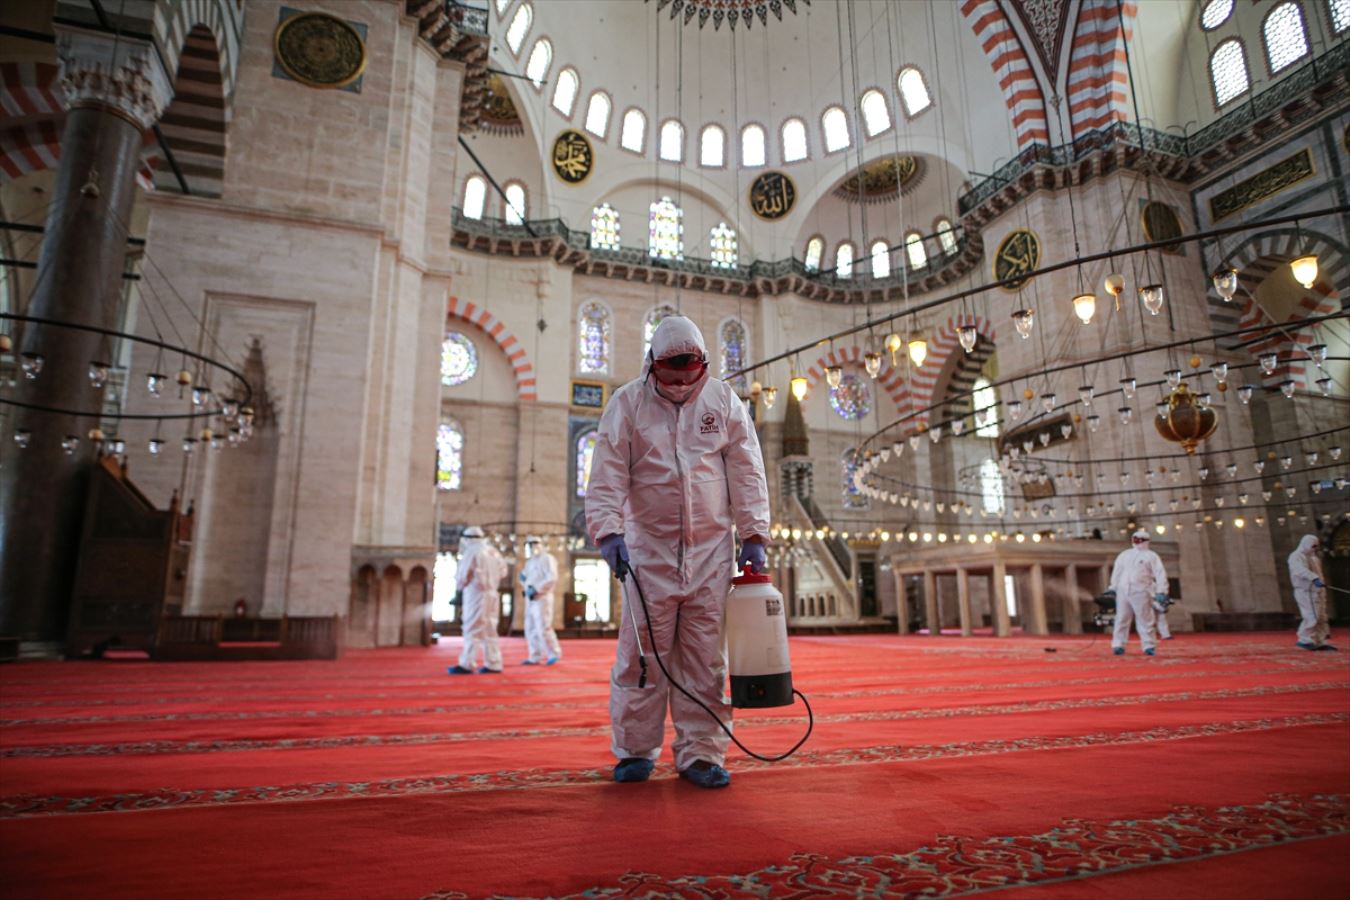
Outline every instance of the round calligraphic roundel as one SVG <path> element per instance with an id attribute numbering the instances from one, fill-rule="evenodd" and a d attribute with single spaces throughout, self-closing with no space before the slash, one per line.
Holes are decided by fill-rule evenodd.
<path id="1" fill-rule="evenodd" d="M 1041 248 L 1038 237 L 1029 229 L 1018 229 L 1007 234 L 1000 244 L 993 261 L 993 276 L 996 281 L 1013 280 L 1001 286 L 1006 290 L 1015 292 L 1024 287 L 1029 278 L 1015 278 L 1035 270 L 1039 266 Z"/>
<path id="2" fill-rule="evenodd" d="M 570 185 L 580 184 L 588 177 L 594 166 L 594 155 L 591 143 L 585 135 L 575 130 L 568 129 L 559 133 L 553 145 L 552 166 L 555 173 L 561 180 Z"/>
<path id="3" fill-rule="evenodd" d="M 359 32 L 345 21 L 324 13 L 304 13 L 291 17 L 280 23 L 275 33 L 274 48 L 277 62 L 290 77 L 310 87 L 331 89 L 347 87 L 363 75 L 367 62 L 366 48 Z"/>
<path id="4" fill-rule="evenodd" d="M 796 196 L 795 186 L 789 176 L 780 172 L 771 171 L 763 173 L 756 178 L 749 188 L 748 200 L 752 211 L 762 219 L 771 220 L 779 219 L 789 214 L 795 204 Z"/>

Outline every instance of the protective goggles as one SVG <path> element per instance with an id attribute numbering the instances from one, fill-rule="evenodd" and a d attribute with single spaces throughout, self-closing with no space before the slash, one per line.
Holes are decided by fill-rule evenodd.
<path id="1" fill-rule="evenodd" d="M 666 384 L 676 384 L 687 385 L 696 382 L 703 374 L 706 369 L 706 356 L 701 354 L 685 353 L 653 361 L 652 371 L 660 381 Z"/>
<path id="2" fill-rule="evenodd" d="M 1145 537 L 1132 537 L 1132 543 L 1136 545 L 1149 543 L 1149 538 Z"/>

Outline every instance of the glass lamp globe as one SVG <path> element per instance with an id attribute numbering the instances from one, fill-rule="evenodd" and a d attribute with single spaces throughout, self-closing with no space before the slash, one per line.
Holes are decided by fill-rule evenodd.
<path id="1" fill-rule="evenodd" d="M 965 352 L 969 353 L 973 351 L 978 339 L 978 332 L 974 325 L 967 324 L 958 327 L 957 332 L 960 344 Z"/>
<path id="2" fill-rule="evenodd" d="M 909 340 L 907 347 L 908 354 L 911 361 L 916 367 L 922 367 L 927 356 L 928 352 L 928 342 L 921 337 L 914 337 Z"/>
<path id="3" fill-rule="evenodd" d="M 874 351 L 870 351 L 864 354 L 864 367 L 869 377 L 875 379 L 878 375 L 881 366 L 882 358 L 881 353 Z"/>
<path id="4" fill-rule="evenodd" d="M 103 387 L 107 381 L 109 373 L 109 367 L 108 363 L 99 361 L 90 361 L 88 368 L 88 378 L 92 387 L 96 389 Z"/>
<path id="5" fill-rule="evenodd" d="M 1261 369 L 1265 375 L 1269 375 L 1273 373 L 1278 363 L 1278 354 L 1275 352 L 1265 352 L 1258 355 L 1258 362 Z"/>
<path id="6" fill-rule="evenodd" d="M 1160 314 L 1164 301 L 1164 286 L 1160 284 L 1153 284 L 1139 288 L 1139 295 L 1144 306 L 1150 314 L 1155 316 Z"/>
<path id="7" fill-rule="evenodd" d="M 1284 397 L 1291 398 L 1295 395 L 1296 383 L 1293 379 L 1286 379 L 1280 383 L 1280 390 Z"/>
<path id="8" fill-rule="evenodd" d="M 1031 333 L 1034 321 L 1034 310 L 1027 308 L 1015 311 L 1012 315 L 1016 331 L 1024 339 L 1028 339 Z"/>
<path id="9" fill-rule="evenodd" d="M 1164 373 L 1169 388 L 1174 390 L 1180 385 L 1182 378 L 1182 372 L 1178 369 L 1171 369 Z"/>
<path id="10" fill-rule="evenodd" d="M 836 388 L 840 386 L 842 379 L 842 367 L 838 366 L 827 366 L 825 370 L 826 379 L 828 384 L 832 388 Z"/>
<path id="11" fill-rule="evenodd" d="M 1245 405 L 1249 404 L 1253 393 L 1253 387 L 1249 385 L 1243 385 L 1237 389 L 1237 393 L 1242 404 Z"/>
<path id="12" fill-rule="evenodd" d="M 146 380 L 146 385 L 148 393 L 152 396 L 157 397 L 161 396 L 162 389 L 166 381 L 167 376 L 162 373 L 156 372 L 147 373 Z"/>
<path id="13" fill-rule="evenodd" d="M 1052 412 L 1056 406 L 1057 396 L 1055 393 L 1052 392 L 1041 395 L 1041 403 L 1043 410 L 1047 413 Z"/>
<path id="14" fill-rule="evenodd" d="M 1310 358 L 1320 369 L 1328 358 L 1328 349 L 1326 344 L 1322 343 L 1310 345 L 1305 349 Z"/>
<path id="15" fill-rule="evenodd" d="M 1096 300 L 1095 295 L 1086 293 L 1074 297 L 1072 301 L 1073 310 L 1075 314 L 1084 325 L 1089 324 L 1095 314 L 1096 306 Z"/>
<path id="16" fill-rule="evenodd" d="M 1093 433 L 1097 432 L 1100 426 L 1100 416 L 1094 414 L 1086 417 L 1086 421 L 1089 427 L 1089 431 Z"/>
<path id="17" fill-rule="evenodd" d="M 808 388 L 808 380 L 803 376 L 794 376 L 790 382 L 790 388 L 793 395 L 799 402 L 803 400 L 806 395 Z"/>
<path id="18" fill-rule="evenodd" d="M 31 432 L 26 429 L 16 429 L 13 435 L 13 439 L 16 445 L 21 449 L 25 449 L 31 444 Z"/>
<path id="19" fill-rule="evenodd" d="M 1212 282 L 1216 291 L 1225 302 L 1230 302 L 1235 295 L 1238 285 L 1238 274 L 1236 269 L 1230 267 L 1216 270 L 1212 276 Z"/>
<path id="20" fill-rule="evenodd" d="M 21 354 L 21 368 L 25 377 L 29 380 L 36 380 L 42 370 L 45 363 L 45 357 L 41 354 L 28 352 Z"/>
<path id="21" fill-rule="evenodd" d="M 766 409 L 771 409 L 774 404 L 778 390 L 775 386 L 763 387 L 762 395 Z"/>
<path id="22" fill-rule="evenodd" d="M 1122 406 L 1118 410 L 1119 419 L 1122 425 L 1129 425 L 1132 420 L 1133 414 L 1133 408 L 1129 406 Z"/>
<path id="23" fill-rule="evenodd" d="M 1318 257 L 1314 254 L 1309 254 L 1298 258 L 1290 262 L 1290 268 L 1295 279 L 1305 288 L 1311 288 L 1318 278 Z"/>
<path id="24" fill-rule="evenodd" d="M 1080 402 L 1085 406 L 1090 407 L 1095 395 L 1095 390 L 1093 386 L 1089 385 L 1079 387 L 1078 391 Z"/>
<path id="25" fill-rule="evenodd" d="M 1133 376 L 1128 376 L 1120 380 L 1121 389 L 1124 397 L 1127 399 L 1134 399 L 1137 389 L 1137 381 Z"/>

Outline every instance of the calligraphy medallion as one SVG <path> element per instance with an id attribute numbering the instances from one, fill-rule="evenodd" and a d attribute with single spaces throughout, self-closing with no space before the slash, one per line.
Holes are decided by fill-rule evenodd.
<path id="1" fill-rule="evenodd" d="M 566 129 L 558 134 L 553 146 L 552 161 L 553 170 L 561 180 L 570 185 L 576 185 L 582 183 L 592 171 L 594 164 L 593 148 L 587 137 L 576 130 Z"/>
<path id="2" fill-rule="evenodd" d="M 360 35 L 352 25 L 331 15 L 315 12 L 296 15 L 282 21 L 275 32 L 274 45 L 275 58 L 286 75 L 309 87 L 335 89 L 347 87 L 361 77 L 367 64 L 366 47 Z"/>
<path id="3" fill-rule="evenodd" d="M 1158 201 L 1152 201 L 1144 205 L 1141 210 L 1141 222 L 1144 234 L 1148 241 L 1153 242 L 1169 240 L 1182 237 L 1183 227 L 1172 206 Z M 1173 254 L 1182 254 L 1183 248 L 1179 242 L 1163 246 L 1164 251 Z"/>
<path id="4" fill-rule="evenodd" d="M 995 281 L 1015 280 L 1001 285 L 1006 291 L 1015 292 L 1023 288 L 1029 279 L 1016 277 L 1034 271 L 1039 266 L 1040 250 L 1040 242 L 1035 233 L 1027 229 L 1018 229 L 1007 234 L 1000 244 L 993 263 L 993 273 Z"/>
<path id="5" fill-rule="evenodd" d="M 762 219 L 773 220 L 782 218 L 789 214 L 795 203 L 796 195 L 795 186 L 789 176 L 781 172 L 769 171 L 758 176 L 750 187 L 748 197 L 752 211 Z"/>

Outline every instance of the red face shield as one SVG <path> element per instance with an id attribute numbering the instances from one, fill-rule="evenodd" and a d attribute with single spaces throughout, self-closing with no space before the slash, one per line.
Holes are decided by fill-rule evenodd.
<path id="1" fill-rule="evenodd" d="M 698 354 L 681 354 L 653 361 L 652 372 L 663 385 L 689 385 L 698 381 L 707 369 L 706 357 Z"/>
<path id="2" fill-rule="evenodd" d="M 1149 544 L 1149 539 L 1144 537 L 1135 537 L 1131 539 L 1134 546 L 1140 546 Z"/>

